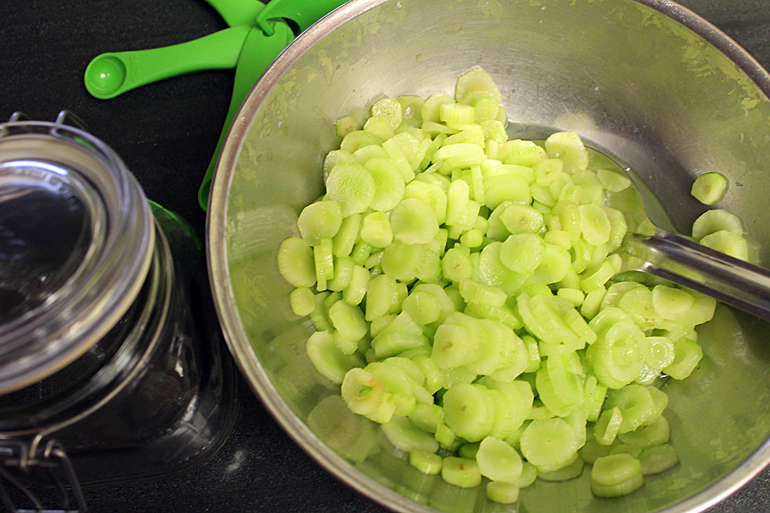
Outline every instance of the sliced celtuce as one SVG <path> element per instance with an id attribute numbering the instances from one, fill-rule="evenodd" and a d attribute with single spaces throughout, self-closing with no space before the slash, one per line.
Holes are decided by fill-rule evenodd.
<path id="1" fill-rule="evenodd" d="M 695 372 L 703 354 L 694 328 L 714 315 L 715 300 L 662 283 L 646 284 L 616 280 L 623 261 L 617 253 L 630 227 L 638 229 L 638 218 L 627 217 L 620 193 L 632 185 L 626 176 L 605 168 L 607 160 L 588 150 L 575 132 L 556 132 L 543 142 L 506 139 L 501 96 L 487 73 L 478 68 L 458 79 L 455 95 L 437 94 L 425 99 L 410 95 L 376 100 L 367 119 L 342 118 L 337 125 L 342 144 L 323 159 L 326 195 L 299 212 L 296 236 L 287 238 L 277 250 L 278 271 L 290 284 L 288 301 L 295 315 L 308 318 L 317 331 L 307 340 L 306 353 L 316 370 L 337 386 L 349 410 L 379 424 L 391 444 L 406 454 L 417 471 L 437 475 L 456 487 L 474 487 L 487 478 L 486 495 L 490 501 L 508 504 L 537 479 L 559 482 L 579 476 L 585 463 L 594 464 L 591 489 L 599 497 L 629 494 L 643 484 L 643 475 L 672 467 L 678 460 L 668 444 L 671 427 L 662 415 L 669 398 L 654 385 L 662 375 L 681 380 Z M 722 251 L 743 257 L 747 250 L 740 219 L 725 211 L 712 209 L 694 223 L 693 238 Z"/>

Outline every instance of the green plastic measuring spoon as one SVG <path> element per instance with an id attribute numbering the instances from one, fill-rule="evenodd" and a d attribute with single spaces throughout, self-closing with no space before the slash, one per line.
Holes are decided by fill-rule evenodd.
<path id="1" fill-rule="evenodd" d="M 86 70 L 84 80 L 88 92 L 98 99 L 110 99 L 137 87 L 167 78 L 191 72 L 212 69 L 230 69 L 236 66 L 244 42 L 264 4 L 258 0 L 206 0 L 228 24 L 229 28 L 189 42 L 162 48 L 101 54 L 92 60 Z"/>
<path id="2" fill-rule="evenodd" d="M 228 69 L 236 66 L 245 40 L 253 25 L 248 23 L 228 28 L 195 40 L 167 47 L 145 50 L 108 53 L 101 54 L 92 60 L 86 69 L 84 79 L 86 88 L 90 94 L 99 99 L 110 99 L 135 88 L 167 78 L 195 71 L 214 69 Z"/>

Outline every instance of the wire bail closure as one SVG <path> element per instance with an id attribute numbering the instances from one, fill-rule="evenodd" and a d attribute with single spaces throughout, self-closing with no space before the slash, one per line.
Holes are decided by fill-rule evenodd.
<path id="1" fill-rule="evenodd" d="M 42 446 L 40 437 L 35 437 L 32 441 L 10 440 L 0 441 L 0 503 L 12 513 L 85 513 L 87 508 L 81 488 L 70 459 L 59 442 L 53 439 L 49 440 Z M 61 509 L 46 509 L 43 504 L 23 482 L 23 477 L 39 469 L 49 476 L 59 492 L 61 499 Z M 19 509 L 14 503 L 7 488 L 6 483 L 21 493 L 34 509 Z M 74 499 L 76 509 L 72 509 L 70 493 Z"/>

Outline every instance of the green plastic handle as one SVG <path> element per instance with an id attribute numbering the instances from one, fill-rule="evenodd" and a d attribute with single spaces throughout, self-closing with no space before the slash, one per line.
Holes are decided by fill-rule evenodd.
<path id="1" fill-rule="evenodd" d="M 277 57 L 294 39 L 294 34 L 285 22 L 279 22 L 274 25 L 275 30 L 272 36 L 268 36 L 256 26 L 250 31 L 245 41 L 237 64 L 234 84 L 230 105 L 220 137 L 200 188 L 198 196 L 199 205 L 203 210 L 207 210 L 211 182 L 221 148 L 233 119 L 247 95 L 262 75 Z"/>
<path id="2" fill-rule="evenodd" d="M 143 85 L 194 71 L 214 69 L 228 69 L 236 66 L 243 46 L 249 32 L 253 26 L 251 22 L 228 28 L 195 40 L 171 46 L 154 49 L 101 54 L 93 59 L 86 69 L 84 79 L 86 88 L 91 95 L 100 99 L 111 99 L 123 93 Z"/>
<path id="3" fill-rule="evenodd" d="M 206 0 L 207 3 L 212 6 L 230 27 L 248 23 L 253 23 L 256 17 L 264 7 L 264 4 L 258 0 Z"/>
<path id="4" fill-rule="evenodd" d="M 201 208 L 207 211 L 211 183 L 221 148 L 233 118 L 248 93 L 276 57 L 292 42 L 294 35 L 283 19 L 288 19 L 294 22 L 302 32 L 330 12 L 346 2 L 346 0 L 271 0 L 257 16 L 255 30 L 248 36 L 237 65 L 234 88 L 230 106 L 222 132 L 198 193 L 198 201 Z"/>
<path id="5" fill-rule="evenodd" d="M 293 21 L 299 28 L 300 32 L 304 31 L 328 13 L 345 3 L 347 0 L 271 0 L 259 14 L 256 21 L 258 26 L 268 35 L 272 35 L 273 31 L 273 26 L 269 21 L 275 21 L 282 18 Z"/>

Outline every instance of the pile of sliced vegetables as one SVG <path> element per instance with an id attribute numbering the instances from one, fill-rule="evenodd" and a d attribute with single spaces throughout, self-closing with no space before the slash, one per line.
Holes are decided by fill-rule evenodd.
<path id="1" fill-rule="evenodd" d="M 541 143 L 507 139 L 500 93 L 486 71 L 475 69 L 459 77 L 454 97 L 437 93 L 426 100 L 413 96 L 380 99 L 372 107 L 366 121 L 347 116 L 336 123 L 341 146 L 327 155 L 324 165 L 326 195 L 300 212 L 297 236 L 284 240 L 278 252 L 279 271 L 294 288 L 289 300 L 297 316 L 310 316 L 317 330 L 307 341 L 307 353 L 318 371 L 339 386 L 349 410 L 380 424 L 391 443 L 421 472 L 441 475 L 446 482 L 465 488 L 485 484 L 490 501 L 515 503 L 520 489 L 539 479 L 562 481 L 581 475 L 585 463 L 590 464 L 592 493 L 604 497 L 629 494 L 643 485 L 645 475 L 664 471 L 678 463 L 664 413 L 669 398 L 659 388 L 664 376 L 682 381 L 696 368 L 703 355 L 694 327 L 713 318 L 715 300 L 662 282 L 616 281 L 623 262 L 618 253 L 629 225 L 622 211 L 607 206 L 607 198 L 631 186 L 625 175 L 592 165 L 591 155 L 575 132 L 556 132 Z M 738 218 L 722 210 L 711 210 L 694 224 L 695 239 L 746 259 L 742 227 Z M 720 179 L 706 178 L 694 190 L 709 203 L 724 194 Z"/>

